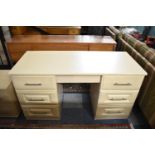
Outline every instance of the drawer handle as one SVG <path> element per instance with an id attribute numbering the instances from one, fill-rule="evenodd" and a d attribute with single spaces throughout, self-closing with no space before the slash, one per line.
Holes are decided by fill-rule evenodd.
<path id="1" fill-rule="evenodd" d="M 108 109 L 106 110 L 105 108 L 105 112 L 110 114 L 113 113 L 119 113 L 120 114 L 124 112 L 120 110 L 114 110 L 110 109 L 112 110 Z"/>
<path id="2" fill-rule="evenodd" d="M 37 110 L 33 109 L 35 110 L 30 110 L 31 113 L 36 114 L 48 114 L 50 112 L 48 111 L 42 111 L 35 109 Z"/>
<path id="3" fill-rule="evenodd" d="M 125 98 L 111 98 L 109 100 L 113 101 L 117 101 L 128 100 Z"/>
<path id="4" fill-rule="evenodd" d="M 117 82 L 112 85 L 117 86 L 131 86 L 133 84 L 129 83 L 117 83 Z"/>
<path id="5" fill-rule="evenodd" d="M 41 86 L 43 84 L 39 83 L 25 83 L 25 86 Z"/>
<path id="6" fill-rule="evenodd" d="M 119 114 L 123 114 L 123 112 L 121 111 L 105 111 L 106 113 L 111 114 L 117 114 L 115 113 Z"/>
<path id="7" fill-rule="evenodd" d="M 46 101 L 43 99 L 28 99 L 28 101 Z"/>

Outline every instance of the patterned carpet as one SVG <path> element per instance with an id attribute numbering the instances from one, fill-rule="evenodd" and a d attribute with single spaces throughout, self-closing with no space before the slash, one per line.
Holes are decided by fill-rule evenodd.
<path id="1" fill-rule="evenodd" d="M 129 124 L 94 124 L 96 125 L 92 124 L 87 125 L 89 124 L 62 124 L 53 125 L 47 124 L 49 125 L 44 125 L 39 123 L 39 124 L 32 123 L 18 124 L 15 123 L 7 124 L 3 122 L 3 124 L 0 122 L 1 125 L 0 126 L 1 129 L 131 129 L 131 128 Z"/>

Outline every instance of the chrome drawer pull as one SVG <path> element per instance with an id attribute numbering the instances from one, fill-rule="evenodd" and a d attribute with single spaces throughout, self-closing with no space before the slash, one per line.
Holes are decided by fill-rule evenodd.
<path id="1" fill-rule="evenodd" d="M 39 83 L 26 83 L 23 85 L 28 86 L 41 86 L 43 84 Z"/>
<path id="2" fill-rule="evenodd" d="M 35 110 L 37 111 L 33 110 L 30 110 L 31 113 L 36 114 L 48 114 L 50 112 L 45 111 L 41 111 Z"/>
<path id="3" fill-rule="evenodd" d="M 123 110 L 124 109 L 116 109 L 118 110 L 114 109 L 105 109 L 105 112 L 110 114 L 115 113 L 120 113 L 118 114 L 123 113 L 124 113 Z"/>
<path id="4" fill-rule="evenodd" d="M 124 98 L 110 98 L 109 100 L 115 101 L 126 100 L 128 99 Z"/>
<path id="5" fill-rule="evenodd" d="M 46 101 L 43 99 L 28 99 L 28 101 Z"/>
<path id="6" fill-rule="evenodd" d="M 123 114 L 123 112 L 121 111 L 105 111 L 106 113 L 111 114 L 117 114 L 115 113 L 119 114 Z"/>
<path id="7" fill-rule="evenodd" d="M 131 86 L 133 84 L 129 83 L 117 83 L 117 82 L 112 85 L 117 86 Z"/>

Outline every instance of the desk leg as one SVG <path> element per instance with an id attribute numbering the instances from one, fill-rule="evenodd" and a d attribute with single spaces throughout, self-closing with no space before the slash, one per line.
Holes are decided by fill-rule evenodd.
<path id="1" fill-rule="evenodd" d="M 91 100 L 92 107 L 94 115 L 95 118 L 96 116 L 96 111 L 98 103 L 99 94 L 100 90 L 100 84 L 91 84 L 90 90 Z"/>

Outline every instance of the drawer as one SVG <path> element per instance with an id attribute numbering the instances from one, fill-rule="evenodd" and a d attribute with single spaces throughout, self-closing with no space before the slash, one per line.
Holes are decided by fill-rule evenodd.
<path id="1" fill-rule="evenodd" d="M 136 97 L 137 97 L 138 91 L 131 90 L 131 91 L 115 90 L 103 90 L 105 91 L 101 91 L 99 95 L 99 99 L 98 104 L 102 104 L 115 105 L 125 105 L 132 106 L 135 101 Z"/>
<path id="2" fill-rule="evenodd" d="M 57 83 L 100 83 L 100 79 L 102 77 L 98 75 L 86 76 L 88 75 L 83 76 L 79 76 L 78 74 L 77 76 L 71 75 L 72 76 L 65 75 L 67 76 L 60 75 L 62 76 L 56 76 L 56 79 Z"/>
<path id="3" fill-rule="evenodd" d="M 96 44 L 98 43 L 95 44 L 91 43 L 93 44 L 89 44 L 89 51 L 110 51 L 110 52 L 115 50 L 115 46 L 117 45 L 113 44 Z"/>
<path id="4" fill-rule="evenodd" d="M 52 89 L 56 89 L 56 84 L 55 77 L 53 76 L 13 76 L 12 78 L 14 86 L 15 86 L 16 90 L 19 89 L 35 90 Z"/>
<path id="5" fill-rule="evenodd" d="M 55 91 L 44 91 L 46 90 L 42 91 L 38 90 L 31 91 L 27 90 L 27 91 L 25 90 L 21 91 L 23 90 L 18 91 L 20 90 L 16 91 L 17 93 L 18 98 L 21 104 L 32 104 L 30 103 L 39 104 L 37 103 L 44 104 L 58 104 L 58 99 L 57 92 Z"/>
<path id="6" fill-rule="evenodd" d="M 71 29 L 73 30 L 69 30 L 69 34 L 72 35 L 76 35 L 80 33 L 80 31 L 75 29 Z"/>
<path id="7" fill-rule="evenodd" d="M 115 119 L 128 118 L 129 114 L 130 114 L 131 108 L 129 107 L 120 107 L 114 106 L 116 107 L 110 106 L 108 107 L 104 105 L 100 106 L 98 106 L 96 113 L 96 119 Z"/>
<path id="8" fill-rule="evenodd" d="M 144 76 L 129 76 L 123 75 L 125 76 L 121 75 L 123 76 L 117 76 L 113 75 L 115 76 L 102 76 L 101 85 L 101 89 L 105 89 L 118 90 L 124 90 L 133 89 L 133 90 L 135 89 L 139 90 L 140 87 L 142 83 Z"/>
<path id="9" fill-rule="evenodd" d="M 53 105 L 55 106 L 44 106 L 46 105 L 42 106 L 34 105 L 32 107 L 32 105 L 30 106 L 22 106 L 23 111 L 26 118 L 29 119 L 36 119 L 40 120 L 45 119 L 59 119 L 60 117 L 60 110 L 59 106 Z"/>

